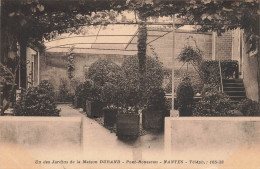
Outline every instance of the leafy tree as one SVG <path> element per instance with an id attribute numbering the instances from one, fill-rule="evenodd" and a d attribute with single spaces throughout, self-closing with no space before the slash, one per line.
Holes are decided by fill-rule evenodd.
<path id="1" fill-rule="evenodd" d="M 119 82 L 122 78 L 122 71 L 120 67 L 121 66 L 119 66 L 111 60 L 109 59 L 99 59 L 91 65 L 86 75 L 86 79 L 90 79 L 94 81 L 95 85 L 103 86 L 106 83 L 111 83 L 115 85 L 119 83 Z"/>

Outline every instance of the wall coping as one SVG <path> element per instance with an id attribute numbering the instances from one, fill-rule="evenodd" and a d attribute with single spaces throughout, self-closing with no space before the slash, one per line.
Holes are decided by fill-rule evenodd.
<path id="1" fill-rule="evenodd" d="M 208 121 L 212 120 L 213 121 L 260 121 L 260 117 L 166 117 L 165 120 L 168 121 L 199 121 L 203 120 Z"/>
<path id="2" fill-rule="evenodd" d="M 33 121 L 37 122 L 48 121 L 71 121 L 78 122 L 82 121 L 82 118 L 84 117 L 51 117 L 35 116 L 2 116 L 1 118 L 0 116 L 0 121 Z"/>

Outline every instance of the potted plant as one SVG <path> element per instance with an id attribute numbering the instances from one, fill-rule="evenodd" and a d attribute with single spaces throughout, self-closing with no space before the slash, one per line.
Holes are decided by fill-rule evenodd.
<path id="1" fill-rule="evenodd" d="M 119 98 L 118 103 L 118 112 L 116 121 L 117 129 L 117 133 L 116 133 L 118 137 L 126 137 L 124 136 L 131 137 L 137 137 L 139 136 L 139 132 L 140 116 L 138 112 L 139 108 L 139 99 L 140 97 L 139 92 L 137 87 L 127 85 L 126 81 L 124 81 L 124 82 L 120 84 L 117 90 L 117 97 Z"/>
<path id="2" fill-rule="evenodd" d="M 103 108 L 104 120 L 104 125 L 107 126 L 114 126 L 114 125 L 116 122 L 117 109 L 116 104 L 118 99 L 117 98 L 117 91 L 116 93 L 117 87 L 111 83 L 106 83 L 102 88 L 102 92 L 101 97 L 103 102 L 106 107 Z"/>
<path id="3" fill-rule="evenodd" d="M 83 108 L 83 103 L 84 91 L 83 93 L 84 89 L 84 85 L 85 84 L 81 83 L 76 87 L 75 92 L 75 94 L 73 102 L 75 108 Z"/>
<path id="4" fill-rule="evenodd" d="M 167 113 L 167 109 L 166 102 L 165 93 L 163 89 L 161 88 L 152 88 L 147 91 L 146 100 L 146 106 L 144 110 L 142 112 L 142 124 L 145 129 L 155 129 L 159 130 L 163 128 L 164 122 L 164 117 L 165 117 Z"/>
<path id="5" fill-rule="evenodd" d="M 84 100 L 85 106 L 85 110 L 88 117 L 93 118 L 102 117 L 103 115 L 102 110 L 104 106 L 104 104 L 101 99 L 101 88 L 99 86 L 91 84 L 93 85 L 86 90 L 85 91 L 85 96 Z"/>
<path id="6" fill-rule="evenodd" d="M 185 75 L 181 82 L 180 83 L 177 89 L 177 101 L 179 106 L 178 109 L 181 117 L 182 116 L 192 116 L 192 112 L 194 100 L 194 92 L 192 87 L 191 82 L 189 77 Z"/>

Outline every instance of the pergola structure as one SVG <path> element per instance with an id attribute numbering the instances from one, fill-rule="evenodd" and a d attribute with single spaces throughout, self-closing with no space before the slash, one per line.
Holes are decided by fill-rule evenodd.
<path id="1" fill-rule="evenodd" d="M 101 24 L 97 26 L 87 26 L 87 33 L 83 34 L 65 34 L 58 37 L 50 41 L 46 41 L 45 44 L 46 48 L 45 51 L 67 52 L 72 46 L 75 52 L 85 53 L 92 52 L 97 53 L 101 51 L 105 53 L 109 51 L 111 53 L 131 55 L 137 54 L 138 32 L 139 34 L 138 27 L 139 23 L 113 23 L 104 25 Z M 181 27 L 183 24 L 175 24 L 175 16 L 171 22 L 146 22 L 147 30 L 147 39 L 146 46 L 157 40 L 173 32 L 172 63 L 174 63 L 175 39 L 175 31 L 176 27 Z M 172 64 L 172 89 L 174 89 L 174 64 Z M 174 113 L 174 99 L 172 99 L 172 107 L 171 116 L 178 116 L 178 114 Z M 172 96 L 174 96 L 174 90 L 172 90 Z M 172 28 L 170 29 L 162 29 L 164 28 Z"/>

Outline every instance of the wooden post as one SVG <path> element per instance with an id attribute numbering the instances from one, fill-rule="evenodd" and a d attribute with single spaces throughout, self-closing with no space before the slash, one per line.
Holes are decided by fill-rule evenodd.
<path id="1" fill-rule="evenodd" d="M 170 114 L 171 117 L 178 117 L 179 115 L 178 111 L 175 111 L 174 108 L 174 94 L 175 96 L 174 87 L 175 89 L 174 82 L 175 77 L 174 74 L 174 69 L 175 65 L 174 67 L 175 57 L 175 15 L 173 15 L 173 42 L 172 46 L 173 44 L 172 49 L 172 108 Z"/>

